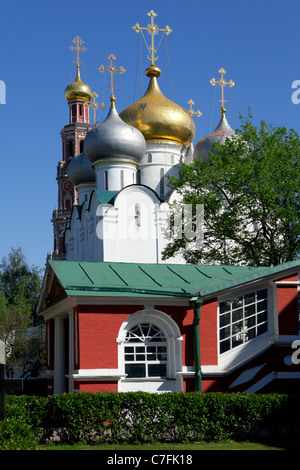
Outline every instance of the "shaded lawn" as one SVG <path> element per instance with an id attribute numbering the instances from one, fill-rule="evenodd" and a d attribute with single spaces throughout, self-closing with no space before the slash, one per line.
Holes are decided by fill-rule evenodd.
<path id="1" fill-rule="evenodd" d="M 41 446 L 41 450 L 82 450 L 125 451 L 129 450 L 136 451 L 156 451 L 160 450 L 165 452 L 184 451 L 213 450 L 284 450 L 300 450 L 300 442 L 285 440 L 284 439 L 277 442 L 272 441 L 252 442 L 247 441 L 243 442 L 228 441 L 220 442 L 208 442 L 190 443 L 168 444 L 159 443 L 153 444 L 130 445 L 124 444 L 126 445 L 88 445 L 83 443 L 79 443 L 72 445 L 64 445 L 53 443 Z"/>

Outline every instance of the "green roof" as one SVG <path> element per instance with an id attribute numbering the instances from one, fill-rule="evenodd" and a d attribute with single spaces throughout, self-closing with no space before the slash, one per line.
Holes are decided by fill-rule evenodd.
<path id="1" fill-rule="evenodd" d="M 114 200 L 115 196 L 120 192 L 118 191 L 102 191 L 96 190 L 97 199 L 100 205 L 101 204 L 109 204 L 113 205 Z"/>
<path id="2" fill-rule="evenodd" d="M 189 298 L 200 295 L 206 296 L 253 281 L 277 274 L 283 276 L 285 272 L 293 269 L 298 272 L 300 264 L 299 260 L 286 263 L 273 267 L 260 267 L 238 266 L 158 264 L 130 263 L 62 261 L 54 260 L 48 262 L 68 296 L 78 295 L 85 296 L 127 296 L 134 297 L 143 295 L 153 297 L 184 297 Z"/>

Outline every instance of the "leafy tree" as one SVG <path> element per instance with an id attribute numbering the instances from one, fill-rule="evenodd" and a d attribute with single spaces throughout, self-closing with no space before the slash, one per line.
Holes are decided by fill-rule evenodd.
<path id="1" fill-rule="evenodd" d="M 16 332 L 26 330 L 31 324 L 31 320 L 25 305 L 21 302 L 16 302 L 13 304 L 9 304 L 3 294 L 0 291 L 0 340 L 4 341 L 6 354 L 7 358 L 11 353 L 14 341 L 16 336 Z"/>
<path id="2" fill-rule="evenodd" d="M 40 348 L 45 348 L 45 343 L 41 347 L 42 342 L 38 340 L 38 335 L 29 336 L 29 327 L 33 326 L 36 322 L 35 310 L 41 286 L 41 273 L 39 269 L 35 267 L 30 268 L 27 263 L 21 248 L 12 248 L 8 256 L 3 258 L 0 267 L 0 338 L 5 344 L 7 363 L 7 373 L 13 377 L 13 370 L 17 365 L 22 368 L 23 376 L 36 376 L 36 370 L 40 368 L 40 359 L 42 355 L 37 348 L 38 343 Z"/>
<path id="3" fill-rule="evenodd" d="M 18 369 L 20 373 L 20 377 L 26 379 L 39 377 L 41 372 L 45 371 L 46 358 L 45 335 L 45 327 L 40 326 L 31 333 L 27 331 L 24 335 L 19 330 L 19 334 L 17 334 L 13 343 L 12 350 L 7 362 L 10 369 Z"/>
<path id="4" fill-rule="evenodd" d="M 245 121 L 241 118 L 241 128 L 237 130 L 235 136 L 226 140 L 224 144 L 214 144 L 209 160 L 199 160 L 181 166 L 178 178 L 170 177 L 170 186 L 180 194 L 176 206 L 204 204 L 204 240 L 200 245 L 183 237 L 181 239 L 173 233 L 173 238 L 164 250 L 164 260 L 178 253 L 182 253 L 187 262 L 199 264 L 217 263 L 228 264 L 240 264 L 258 266 L 272 266 L 298 258 L 300 253 L 300 197 L 300 137 L 294 130 L 288 130 L 284 127 L 275 128 L 262 121 L 259 128 L 253 125 L 250 114 Z M 193 218 L 194 227 L 197 221 Z"/>
<path id="5" fill-rule="evenodd" d="M 35 310 L 41 287 L 41 269 L 34 266 L 29 267 L 21 248 L 17 247 L 18 248 L 11 248 L 11 252 L 3 258 L 0 264 L 0 290 L 6 299 L 9 305 L 13 305 L 22 304 L 24 310 L 27 310 L 34 318 Z"/>

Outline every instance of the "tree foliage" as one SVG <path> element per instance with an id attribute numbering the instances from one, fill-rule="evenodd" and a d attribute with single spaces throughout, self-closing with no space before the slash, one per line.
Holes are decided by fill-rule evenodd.
<path id="1" fill-rule="evenodd" d="M 7 371 L 9 375 L 13 376 L 13 371 L 16 367 L 20 368 L 24 377 L 28 376 L 37 376 L 37 371 L 41 368 L 40 364 L 45 362 L 44 357 L 45 342 L 40 340 L 39 335 L 35 335 L 29 336 L 28 328 L 35 324 L 35 310 L 41 286 L 41 273 L 39 268 L 35 267 L 29 267 L 21 248 L 12 248 L 8 256 L 3 257 L 0 267 L 0 338 L 5 344 Z"/>
<path id="2" fill-rule="evenodd" d="M 178 178 L 170 177 L 170 185 L 178 194 L 177 206 L 204 204 L 204 239 L 202 244 L 189 243 L 184 237 L 180 239 L 175 236 L 165 249 L 164 260 L 176 254 L 182 253 L 187 262 L 202 264 L 214 263 L 251 265 L 256 266 L 272 266 L 298 258 L 300 253 L 300 198 L 300 137 L 294 130 L 288 130 L 284 127 L 275 128 L 262 121 L 259 127 L 254 126 L 250 114 L 245 121 L 241 117 L 241 127 L 233 138 L 227 139 L 224 144 L 214 144 L 209 160 L 199 160 L 181 166 Z"/>
<path id="3" fill-rule="evenodd" d="M 35 266 L 29 267 L 21 248 L 17 247 L 18 248 L 11 248 L 11 252 L 3 258 L 0 264 L 0 290 L 7 300 L 8 304 L 13 305 L 22 303 L 27 310 L 33 314 L 41 288 L 41 270 Z"/>

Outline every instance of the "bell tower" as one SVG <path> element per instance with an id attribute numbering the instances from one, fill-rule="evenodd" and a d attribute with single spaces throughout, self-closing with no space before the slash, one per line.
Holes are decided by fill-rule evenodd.
<path id="1" fill-rule="evenodd" d="M 65 230 L 70 218 L 73 205 L 77 203 L 77 197 L 76 190 L 68 176 L 68 166 L 71 160 L 77 155 L 83 151 L 83 145 L 85 137 L 89 130 L 93 127 L 89 122 L 89 111 L 90 101 L 94 97 L 90 87 L 81 80 L 80 71 L 80 52 L 84 52 L 86 48 L 82 46 L 84 42 L 77 36 L 76 36 L 70 49 L 76 52 L 76 65 L 77 69 L 75 81 L 67 86 L 65 90 L 65 97 L 69 106 L 69 123 L 61 130 L 62 146 L 62 157 L 57 166 L 58 200 L 57 206 L 53 213 L 52 219 L 54 235 L 54 247 L 52 257 L 54 259 L 65 259 L 65 245 L 64 240 Z"/>

